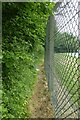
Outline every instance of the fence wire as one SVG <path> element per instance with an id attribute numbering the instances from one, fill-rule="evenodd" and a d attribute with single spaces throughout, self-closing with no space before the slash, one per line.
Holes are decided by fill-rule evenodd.
<path id="1" fill-rule="evenodd" d="M 65 0 L 62 2 L 57 2 L 55 8 L 54 7 L 55 12 L 55 16 L 51 15 L 50 16 L 48 20 L 46 37 L 45 52 L 45 67 L 46 75 L 48 82 L 49 89 L 51 92 L 51 97 L 53 104 L 55 112 L 55 118 L 64 118 L 62 119 L 69 118 L 80 118 L 80 3 L 75 0 L 71 0 L 65 1 Z"/>

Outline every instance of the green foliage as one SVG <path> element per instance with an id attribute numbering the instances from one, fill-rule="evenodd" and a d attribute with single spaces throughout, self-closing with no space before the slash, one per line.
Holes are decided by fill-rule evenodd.
<path id="1" fill-rule="evenodd" d="M 3 110 L 3 117 L 9 117 L 13 115 L 15 115 L 15 117 L 23 117 L 25 113 L 24 110 L 24 101 L 28 99 L 30 97 L 32 89 L 32 85 L 34 84 L 36 78 L 36 74 L 35 67 L 34 57 L 30 55 L 27 53 L 22 53 L 24 52 L 20 53 L 16 52 L 17 53 L 10 52 L 6 52 L 8 53 L 4 54 L 4 58 L 3 60 L 4 62 L 6 58 L 6 63 L 4 64 L 3 62 L 3 92 L 4 90 L 3 96 L 3 100 L 5 103 L 4 105 L 3 103 L 3 108 L 5 108 L 6 109 L 8 113 L 5 113 Z"/>
<path id="2" fill-rule="evenodd" d="M 69 52 L 77 52 L 79 43 L 78 44 L 78 39 L 74 36 L 71 34 L 65 32 L 63 33 L 58 33 L 55 38 L 54 47 L 55 52 L 63 53 L 66 52 L 64 53 Z M 73 43 L 73 41 L 74 41 L 74 42 Z"/>
<path id="3" fill-rule="evenodd" d="M 16 3 L 11 2 L 7 3 L 2 3 L 3 5 L 3 22 L 2 20 L 3 28 L 3 68 L 2 75 L 3 79 L 2 81 L 3 87 L 3 91 L 2 95 L 3 99 L 2 106 L 2 117 L 5 118 L 19 118 L 24 117 L 22 118 L 29 117 L 28 103 L 32 93 L 33 86 L 36 80 L 36 76 L 37 72 L 36 69 L 37 65 L 42 57 L 44 48 L 43 50 L 43 48 L 45 39 L 45 30 L 48 17 L 52 10 L 54 3 L 33 3 L 35 2 L 29 3 Z"/>

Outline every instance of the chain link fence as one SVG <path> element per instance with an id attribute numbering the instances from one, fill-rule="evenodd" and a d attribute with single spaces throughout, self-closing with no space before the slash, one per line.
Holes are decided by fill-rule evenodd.
<path id="1" fill-rule="evenodd" d="M 49 89 L 51 93 L 51 97 L 55 112 L 55 118 L 64 118 L 62 119 L 69 118 L 80 118 L 80 63 L 79 65 L 80 61 L 80 3 L 75 0 L 67 0 L 69 1 L 57 2 L 55 7 L 53 10 L 55 15 L 50 15 L 49 20 L 48 18 L 47 31 L 46 37 L 45 52 L 45 67 L 46 75 L 48 82 Z"/>

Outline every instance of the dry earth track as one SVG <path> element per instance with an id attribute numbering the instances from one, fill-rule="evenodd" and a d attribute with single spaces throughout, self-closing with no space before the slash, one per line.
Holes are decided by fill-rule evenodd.
<path id="1" fill-rule="evenodd" d="M 33 95 L 29 103 L 29 109 L 31 113 L 31 118 L 53 118 L 53 109 L 51 104 L 50 95 L 49 90 L 48 92 L 48 87 L 47 82 L 45 76 L 44 69 L 44 65 L 42 65 L 44 64 L 40 65 L 38 71 L 39 69 L 38 74 L 38 76 L 37 81 L 34 88 Z"/>

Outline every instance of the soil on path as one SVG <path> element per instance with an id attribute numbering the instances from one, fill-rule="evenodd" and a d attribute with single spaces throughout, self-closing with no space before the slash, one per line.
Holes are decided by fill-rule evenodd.
<path id="1" fill-rule="evenodd" d="M 38 79 L 36 84 L 35 85 L 33 95 L 29 103 L 29 107 L 31 114 L 31 118 L 53 118 L 53 110 L 50 98 L 50 94 L 48 90 L 48 86 L 45 76 L 44 70 L 44 66 L 42 65 L 40 65 L 39 68 L 38 75 Z"/>

